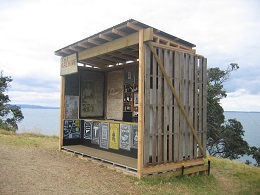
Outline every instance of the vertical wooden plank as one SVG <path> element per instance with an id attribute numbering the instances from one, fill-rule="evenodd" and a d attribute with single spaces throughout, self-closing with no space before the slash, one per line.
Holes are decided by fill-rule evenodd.
<path id="1" fill-rule="evenodd" d="M 167 142 L 168 138 L 168 127 L 169 115 L 168 111 L 169 103 L 169 96 L 171 93 L 170 89 L 167 83 L 167 81 L 164 77 L 164 91 L 163 102 L 164 112 L 163 116 L 164 120 L 163 131 L 163 159 L 164 163 L 167 163 L 168 144 Z M 169 73 L 169 51 L 165 50 L 164 51 L 164 67 L 166 72 Z"/>
<path id="2" fill-rule="evenodd" d="M 185 109 L 189 116 L 189 86 L 188 82 L 189 76 L 189 55 L 187 54 L 185 54 L 184 67 L 184 100 Z M 185 160 L 188 160 L 190 155 L 189 150 L 190 147 L 189 130 L 190 129 L 187 121 L 185 119 L 185 124 L 184 128 L 185 134 L 185 144 L 184 142 L 185 150 Z"/>
<path id="3" fill-rule="evenodd" d="M 64 115 L 65 107 L 64 109 L 65 103 L 65 76 L 61 76 L 60 87 L 61 87 L 60 92 L 60 124 L 59 141 L 59 150 L 60 152 L 63 145 L 63 123 Z"/>
<path id="4" fill-rule="evenodd" d="M 162 135 L 163 124 L 162 115 L 163 115 L 162 111 L 163 97 L 163 93 L 162 89 L 163 85 L 162 80 L 162 73 L 160 69 L 158 69 L 158 163 L 161 163 L 163 158 Z M 159 49 L 159 55 L 158 55 L 160 60 L 162 61 L 163 57 L 162 49 Z"/>
<path id="5" fill-rule="evenodd" d="M 194 56 L 190 56 L 189 67 L 189 102 L 190 108 L 189 117 L 192 124 L 194 125 L 194 121 L 193 117 L 194 113 Z M 194 152 L 193 135 L 190 128 L 189 127 L 190 146 L 189 151 L 190 149 L 190 159 L 193 159 L 194 155 Z"/>
<path id="6" fill-rule="evenodd" d="M 198 136 L 198 58 L 196 55 L 194 65 L 194 129 Z M 194 159 L 196 159 L 198 155 L 197 150 L 197 141 L 194 139 Z M 192 137 L 194 138 L 194 136 Z"/>
<path id="7" fill-rule="evenodd" d="M 202 126 L 203 132 L 203 142 L 202 144 L 205 151 L 206 151 L 207 132 L 207 59 L 205 58 L 203 58 L 203 87 L 202 91 L 203 89 L 203 104 L 202 102 L 203 110 L 203 128 Z"/>
<path id="8" fill-rule="evenodd" d="M 174 162 L 177 162 L 179 158 L 180 145 L 179 141 L 180 129 L 179 131 L 180 125 L 179 127 L 180 114 L 180 110 L 176 99 L 174 96 L 174 151 L 173 155 L 174 159 Z M 174 87 L 176 91 L 177 95 L 179 95 L 179 91 L 180 75 L 179 77 L 180 71 L 180 53 L 176 51 L 174 53 Z"/>
<path id="9" fill-rule="evenodd" d="M 169 126 L 168 147 L 168 152 L 169 162 L 172 162 L 173 156 L 172 158 L 173 149 L 172 138 L 173 132 L 172 134 L 173 128 L 173 95 L 170 90 L 169 93 L 169 97 L 168 95 L 169 101 L 168 110 Z M 173 51 L 170 51 L 169 62 L 169 68 L 168 75 L 172 83 L 173 83 L 173 54 L 174 56 Z"/>
<path id="10" fill-rule="evenodd" d="M 186 123 L 184 115 L 181 111 L 180 114 L 180 126 L 179 131 L 180 129 L 179 137 L 180 149 L 179 154 L 180 152 L 179 159 L 177 160 L 182 161 L 185 154 L 185 125 Z M 184 91 L 184 53 L 181 52 L 180 55 L 180 100 L 181 102 L 185 102 L 184 99 L 185 98 Z"/>
<path id="11" fill-rule="evenodd" d="M 198 124 L 199 122 L 198 129 L 199 133 L 198 138 L 199 136 L 199 140 L 202 144 L 202 124 L 203 120 L 202 109 L 203 104 L 202 103 L 203 99 L 202 82 L 203 73 L 202 70 L 203 72 L 202 65 L 202 59 L 200 56 L 199 61 L 199 79 L 198 77 L 199 81 L 199 107 L 198 105 L 199 109 L 199 114 L 198 112 L 199 117 Z M 199 150 L 199 157 L 201 157 L 202 152 L 203 151 Z"/>
<path id="12" fill-rule="evenodd" d="M 139 71 L 138 90 L 138 114 L 139 112 L 138 121 L 138 150 L 137 169 L 137 175 L 140 180 L 142 176 L 143 163 L 144 161 L 143 156 L 144 144 L 143 140 L 144 136 L 144 64 L 144 39 L 144 32 L 145 31 L 141 30 L 139 32 Z"/>
<path id="13" fill-rule="evenodd" d="M 145 57 L 144 62 L 145 75 L 144 88 L 144 166 L 148 166 L 149 162 L 150 150 L 150 67 L 151 59 L 150 61 L 151 53 L 151 52 L 149 48 L 145 43 L 144 46 L 144 53 Z"/>
<path id="14" fill-rule="evenodd" d="M 152 162 L 154 165 L 157 161 L 156 157 L 157 155 L 157 139 L 158 135 L 157 120 L 158 117 L 157 112 L 157 81 L 156 83 L 157 77 L 157 72 L 158 66 L 154 57 L 153 55 L 153 67 L 152 80 L 153 84 L 152 95 L 152 101 L 153 117 L 152 122 L 153 126 L 152 135 Z"/>

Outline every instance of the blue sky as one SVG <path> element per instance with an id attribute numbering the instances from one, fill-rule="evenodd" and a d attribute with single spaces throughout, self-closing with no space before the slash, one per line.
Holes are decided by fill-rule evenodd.
<path id="1" fill-rule="evenodd" d="M 0 70 L 4 70 L 4 75 L 12 76 L 13 80 L 12 85 L 8 92 L 13 104 L 34 104 L 46 106 L 59 106 L 60 79 L 59 74 L 59 57 L 54 55 L 54 51 L 115 25 L 132 18 L 195 44 L 197 53 L 203 55 L 208 58 L 208 67 L 219 67 L 225 70 L 230 63 L 238 63 L 241 68 L 237 71 L 232 73 L 229 80 L 224 86 L 228 93 L 228 97 L 221 102 L 225 110 L 242 111 L 260 111 L 260 29 L 260 1 L 254 0 L 181 0 L 167 0 L 163 1 L 153 0 L 146 1 L 136 0 L 124 2 L 118 0 L 102 1 L 95 1 L 75 0 L 71 1 L 61 0 L 0 0 Z"/>

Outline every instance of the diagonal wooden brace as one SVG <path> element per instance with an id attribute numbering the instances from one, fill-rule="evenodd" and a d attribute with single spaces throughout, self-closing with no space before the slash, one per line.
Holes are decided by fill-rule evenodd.
<path id="1" fill-rule="evenodd" d="M 206 153 L 196 133 L 194 128 L 189 119 L 187 112 L 186 112 L 182 103 L 173 86 L 172 83 L 169 78 L 165 70 L 163 65 L 155 51 L 150 41 L 147 43 L 155 58 L 169 86 L 173 94 L 177 101 L 178 105 L 180 108 L 185 117 L 186 120 L 193 134 L 195 139 L 197 142 L 200 149 L 202 153 L 203 157 L 206 157 Z"/>

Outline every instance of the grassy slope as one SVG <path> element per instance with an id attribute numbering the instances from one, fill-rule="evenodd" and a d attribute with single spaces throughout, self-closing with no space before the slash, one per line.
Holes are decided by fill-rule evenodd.
<path id="1" fill-rule="evenodd" d="M 246 165 L 242 163 L 229 161 L 229 160 L 215 158 L 211 157 L 211 163 L 212 167 L 210 176 L 179 177 L 174 177 L 169 174 L 160 175 L 147 177 L 140 181 L 130 176 L 123 177 L 130 182 L 133 186 L 140 185 L 140 193 L 145 194 L 260 194 L 260 168 Z M 0 144 L 3 144 L 7 146 L 30 147 L 38 147 L 39 149 L 50 150 L 50 152 L 57 150 L 58 138 L 56 137 L 51 137 L 29 133 L 23 134 L 18 134 L 11 132 L 0 130 Z"/>

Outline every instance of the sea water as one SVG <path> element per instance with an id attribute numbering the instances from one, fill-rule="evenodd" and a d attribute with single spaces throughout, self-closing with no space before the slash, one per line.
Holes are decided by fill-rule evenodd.
<path id="1" fill-rule="evenodd" d="M 24 118 L 21 123 L 18 123 L 18 129 L 17 133 L 31 132 L 45 135 L 49 135 L 51 136 L 53 135 L 58 136 L 59 134 L 59 116 L 60 110 L 58 109 L 48 109 L 28 108 L 22 108 L 21 110 L 24 116 Z"/>
<path id="2" fill-rule="evenodd" d="M 24 116 L 24 120 L 18 124 L 18 133 L 28 132 L 32 132 L 47 135 L 54 135 L 59 136 L 59 109 L 43 109 L 21 108 Z M 235 118 L 240 121 L 243 126 L 244 132 L 245 130 L 244 136 L 244 140 L 247 141 L 250 146 L 260 147 L 260 112 L 230 112 L 228 111 L 224 113 L 226 120 Z M 243 162 L 247 160 L 251 161 L 254 165 L 255 161 L 251 156 L 244 156 L 237 160 Z"/>

